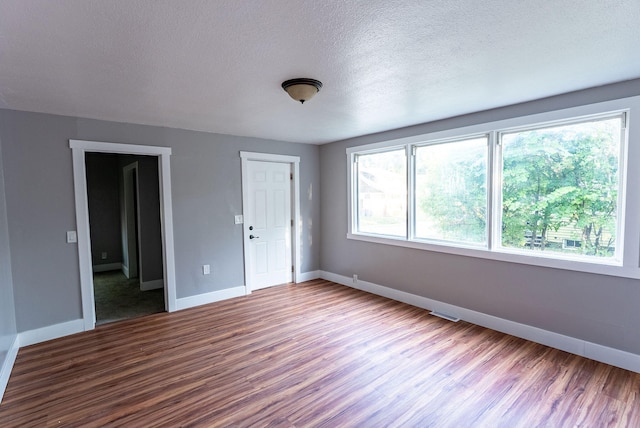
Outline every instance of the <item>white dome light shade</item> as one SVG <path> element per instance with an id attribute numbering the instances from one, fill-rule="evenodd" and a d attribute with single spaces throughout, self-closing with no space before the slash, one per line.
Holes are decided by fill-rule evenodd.
<path id="1" fill-rule="evenodd" d="M 323 87 L 322 83 L 318 80 L 306 78 L 297 78 L 295 79 L 288 80 L 282 83 L 282 87 L 289 95 L 293 99 L 302 103 L 302 104 L 312 98 Z"/>

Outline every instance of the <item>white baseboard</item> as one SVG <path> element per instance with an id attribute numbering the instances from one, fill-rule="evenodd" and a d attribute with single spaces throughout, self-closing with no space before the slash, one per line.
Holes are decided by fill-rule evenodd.
<path id="1" fill-rule="evenodd" d="M 23 347 L 66 336 L 84 331 L 84 319 L 78 319 L 76 320 L 70 321 L 36 329 L 18 333 L 20 347 Z"/>
<path id="2" fill-rule="evenodd" d="M 8 383 L 11 372 L 16 359 L 19 348 L 19 339 L 17 334 L 14 338 L 0 367 L 0 402 L 1 402 Z"/>
<path id="3" fill-rule="evenodd" d="M 316 271 L 312 271 L 298 274 L 297 278 L 296 279 L 296 283 L 299 283 L 312 280 L 319 279 L 321 276 L 321 271 L 317 270 Z"/>
<path id="4" fill-rule="evenodd" d="M 361 280 L 354 282 L 352 278 L 328 272 L 321 271 L 321 278 L 326 280 L 412 305 L 418 307 L 451 315 L 471 323 L 535 342 L 617 367 L 640 373 L 640 355 L 601 345 L 524 324 L 519 323 L 446 303 L 409 293 Z"/>
<path id="5" fill-rule="evenodd" d="M 176 302 L 176 310 L 180 310 L 198 306 L 228 299 L 247 295 L 245 286 L 237 286 L 239 287 L 230 288 L 221 290 L 177 299 Z"/>
<path id="6" fill-rule="evenodd" d="M 141 291 L 145 291 L 164 288 L 164 279 L 159 279 L 157 280 L 148 281 L 142 282 L 140 284 L 140 289 Z"/>
<path id="7" fill-rule="evenodd" d="M 112 263 L 108 264 L 104 264 L 94 265 L 92 266 L 92 270 L 94 273 L 110 271 L 117 271 L 115 270 L 121 271 L 122 269 L 122 263 Z"/>

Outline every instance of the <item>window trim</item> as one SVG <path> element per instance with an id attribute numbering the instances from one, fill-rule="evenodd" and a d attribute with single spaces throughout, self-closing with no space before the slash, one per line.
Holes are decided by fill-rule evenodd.
<path id="1" fill-rule="evenodd" d="M 346 148 L 348 171 L 347 201 L 348 221 L 347 239 L 499 261 L 590 273 L 640 279 L 640 222 L 626 221 L 627 219 L 640 218 L 640 194 L 635 195 L 628 192 L 628 183 L 640 183 L 640 168 L 628 168 L 628 159 L 640 159 L 640 122 L 634 126 L 632 119 L 634 114 L 640 115 L 640 96 L 626 98 L 483 123 L 462 127 L 443 130 L 364 145 Z M 501 187 L 501 171 L 493 171 L 502 166 L 501 151 L 496 149 L 500 133 L 543 127 L 586 121 L 623 113 L 623 140 L 620 150 L 620 177 L 618 201 L 618 243 L 622 256 L 618 260 L 593 258 L 585 261 L 584 256 L 573 257 L 568 253 L 559 258 L 557 253 L 531 255 L 511 248 L 505 249 L 496 244 L 495 230 L 500 230 L 501 196 L 495 191 Z M 355 211 L 357 200 L 353 162 L 353 156 L 360 153 L 379 152 L 405 147 L 409 155 L 412 146 L 451 142 L 479 135 L 487 135 L 489 140 L 487 172 L 488 200 L 487 247 L 440 241 L 429 241 L 415 238 L 410 212 L 414 198 L 409 194 L 413 189 L 413 170 L 408 170 L 407 237 L 399 238 L 356 232 Z M 413 162 L 408 162 L 408 168 L 413 168 Z"/>
<path id="2" fill-rule="evenodd" d="M 606 259 L 588 258 L 581 256 L 575 256 L 575 258 L 588 263 L 592 260 L 599 264 L 622 266 L 622 256 L 624 252 L 625 222 L 624 222 L 626 191 L 626 157 L 628 141 L 627 135 L 620 135 L 621 143 L 618 162 L 620 180 L 617 203 L 619 214 L 616 219 L 616 244 L 614 256 Z M 592 121 L 612 119 L 618 117 L 622 120 L 622 134 L 627 134 L 628 109 L 609 111 L 593 114 L 571 117 L 564 119 L 542 123 L 535 123 L 530 126 L 522 126 L 506 129 L 496 130 L 496 146 L 502 146 L 502 136 L 506 134 L 547 129 L 560 126 L 587 123 Z M 496 150 L 499 157 L 494 165 L 497 169 L 495 172 L 496 186 L 493 193 L 498 202 L 495 208 L 495 214 L 492 219 L 495 223 L 496 230 L 500 230 L 502 226 L 502 198 L 503 150 Z M 501 236 L 497 234 L 493 237 L 496 241 L 495 248 L 508 253 L 520 250 L 502 246 Z M 574 258 L 571 254 L 566 254 L 561 257 L 570 260 Z M 553 257 L 541 253 L 530 257 Z"/>
<path id="3" fill-rule="evenodd" d="M 441 240 L 430 238 L 425 238 L 416 236 L 415 231 L 416 215 L 415 206 L 416 198 L 411 198 L 408 194 L 407 197 L 412 201 L 412 211 L 408 215 L 407 222 L 412 225 L 412 229 L 407 239 L 419 242 L 423 242 L 432 243 L 440 245 L 457 245 L 472 248 L 491 249 L 490 236 L 492 230 L 490 222 L 492 208 L 491 206 L 490 177 L 489 173 L 491 162 L 492 141 L 489 133 L 481 133 L 479 134 L 464 135 L 457 138 L 451 138 L 443 139 L 421 143 L 410 144 L 408 149 L 412 154 L 414 158 L 409 164 L 411 169 L 409 178 L 413 186 L 410 190 L 415 193 L 415 170 L 416 162 L 415 158 L 417 149 L 425 147 L 447 144 L 451 144 L 479 139 L 486 139 L 486 145 L 485 160 L 487 168 L 485 184 L 486 192 L 486 202 L 487 218 L 485 231 L 487 240 L 485 242 L 479 243 Z M 409 215 L 413 212 L 413 216 Z"/>

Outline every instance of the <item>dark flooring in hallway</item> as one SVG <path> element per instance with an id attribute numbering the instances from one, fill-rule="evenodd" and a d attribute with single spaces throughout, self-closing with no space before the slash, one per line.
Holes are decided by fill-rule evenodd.
<path id="1" fill-rule="evenodd" d="M 164 289 L 141 291 L 138 278 L 129 279 L 120 271 L 94 273 L 94 288 L 96 315 L 96 324 L 98 325 L 165 311 L 164 294 Z"/>

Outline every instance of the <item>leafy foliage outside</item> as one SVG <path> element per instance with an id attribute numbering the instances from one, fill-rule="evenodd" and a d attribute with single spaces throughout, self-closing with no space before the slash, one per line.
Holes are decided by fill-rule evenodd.
<path id="1" fill-rule="evenodd" d="M 418 147 L 416 151 L 415 165 L 416 183 L 416 237 L 426 239 L 437 239 L 463 243 L 480 244 L 486 243 L 487 201 L 486 179 L 487 175 L 487 137 L 462 141 Z"/>
<path id="2" fill-rule="evenodd" d="M 608 257 L 612 256 L 615 248 L 617 214 L 620 119 L 609 119 L 544 129 L 504 134 L 502 138 L 503 151 L 502 224 L 502 246 L 509 247 L 561 251 L 563 246 L 553 237 L 559 235 L 565 239 L 580 241 L 580 246 L 568 250 L 581 254 Z"/>
<path id="3" fill-rule="evenodd" d="M 501 204 L 500 243 L 502 247 L 531 251 L 561 252 L 598 257 L 611 257 L 615 254 L 618 203 L 621 118 L 616 117 L 538 129 L 500 133 L 502 164 L 494 166 L 501 169 Z M 486 245 L 488 237 L 487 181 L 488 148 L 486 136 L 472 139 L 415 147 L 414 163 L 413 217 L 416 238 L 460 243 L 471 245 Z M 358 191 L 358 219 L 361 232 L 406 237 L 407 204 L 407 159 L 402 148 L 359 156 Z"/>

